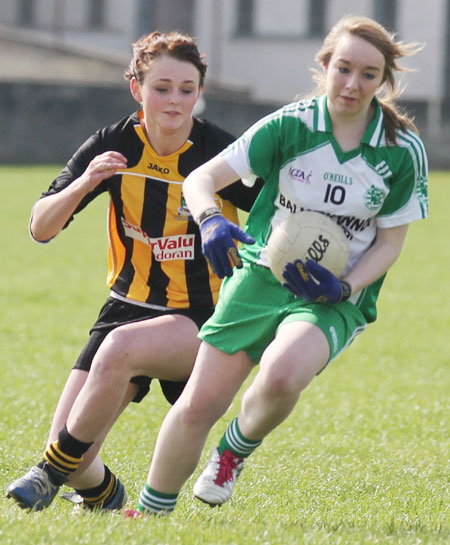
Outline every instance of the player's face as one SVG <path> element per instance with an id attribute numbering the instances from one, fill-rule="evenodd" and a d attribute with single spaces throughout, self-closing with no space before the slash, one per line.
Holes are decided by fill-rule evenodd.
<path id="1" fill-rule="evenodd" d="M 365 40 L 356 36 L 348 34 L 341 37 L 329 62 L 325 68 L 326 72 L 326 90 L 328 98 L 328 106 L 332 117 L 342 118 L 353 117 L 358 118 L 366 115 L 376 91 L 383 82 L 383 77 L 385 65 L 385 59 L 381 51 Z"/>
<path id="2" fill-rule="evenodd" d="M 192 119 L 192 111 L 200 93 L 199 83 L 200 77 L 198 70 L 192 63 L 178 60 L 164 54 L 154 60 L 145 76 L 143 84 L 138 87 L 146 124 L 151 124 L 158 127 L 162 132 L 174 132 L 191 127 Z"/>

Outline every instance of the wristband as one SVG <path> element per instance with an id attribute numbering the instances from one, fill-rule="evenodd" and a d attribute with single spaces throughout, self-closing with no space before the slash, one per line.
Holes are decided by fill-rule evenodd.
<path id="1" fill-rule="evenodd" d="M 216 216 L 221 215 L 221 213 L 218 207 L 213 207 L 205 210 L 201 213 L 196 221 L 196 223 L 200 226 L 206 220 L 212 217 Z"/>
<path id="2" fill-rule="evenodd" d="M 348 299 L 351 295 L 352 289 L 349 283 L 343 280 L 340 280 L 340 286 L 342 291 L 342 295 L 340 299 L 340 301 L 344 301 Z"/>

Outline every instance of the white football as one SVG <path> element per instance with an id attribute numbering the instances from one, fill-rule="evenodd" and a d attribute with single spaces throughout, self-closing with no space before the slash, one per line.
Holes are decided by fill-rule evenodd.
<path id="1" fill-rule="evenodd" d="M 284 282 L 282 272 L 287 262 L 292 262 L 296 259 L 312 259 L 326 268 L 338 277 L 342 275 L 347 265 L 349 254 L 347 239 L 343 229 L 329 217 L 322 213 L 311 211 L 303 211 L 298 213 L 292 214 L 274 228 L 267 245 L 269 263 L 272 273 L 280 282 Z"/>

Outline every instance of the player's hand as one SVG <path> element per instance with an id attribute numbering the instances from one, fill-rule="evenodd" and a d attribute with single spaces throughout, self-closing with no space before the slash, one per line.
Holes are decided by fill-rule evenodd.
<path id="1" fill-rule="evenodd" d="M 244 232 L 236 225 L 228 221 L 223 215 L 219 214 L 206 219 L 200 226 L 200 230 L 202 242 L 202 250 L 206 260 L 219 278 L 230 277 L 233 273 L 232 264 L 238 268 L 242 268 L 242 262 L 237 249 L 233 240 L 234 239 L 247 244 L 253 244 L 255 241 L 252 237 Z"/>
<path id="2" fill-rule="evenodd" d="M 286 282 L 282 284 L 297 296 L 311 302 L 330 303 L 336 303 L 347 299 L 351 294 L 351 290 L 350 286 L 347 282 L 339 280 L 334 274 L 313 260 L 303 261 L 298 259 L 293 262 L 287 263 L 282 274 Z"/>
<path id="3" fill-rule="evenodd" d="M 89 164 L 86 170 L 80 178 L 86 184 L 86 188 L 91 192 L 96 187 L 104 180 L 116 174 L 117 170 L 126 169 L 127 167 L 127 158 L 119 152 L 113 151 L 107 151 L 93 158 Z"/>

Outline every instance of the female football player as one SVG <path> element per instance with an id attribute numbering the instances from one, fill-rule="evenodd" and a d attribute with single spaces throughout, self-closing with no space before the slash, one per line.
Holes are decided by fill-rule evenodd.
<path id="1" fill-rule="evenodd" d="M 125 74 L 133 97 L 140 105 L 139 111 L 96 133 L 84 143 L 33 208 L 30 226 L 32 237 L 39 242 L 48 242 L 70 223 L 73 217 L 101 193 L 108 192 L 110 198 L 108 228 L 108 285 L 111 292 L 65 385 L 54 416 L 43 461 L 9 486 L 7 493 L 23 507 L 38 510 L 49 506 L 62 483 L 75 487 L 87 508 L 117 509 L 127 500 L 123 485 L 96 455 L 111 426 L 130 401 L 138 402 L 147 394 L 152 378 L 160 379 L 163 393 L 171 404 L 180 394 L 191 371 L 200 342 L 196 334 L 213 310 L 221 280 L 209 269 L 201 250 L 200 233 L 182 197 L 182 182 L 191 171 L 213 157 L 234 140 L 232 136 L 212 123 L 192 116 L 202 90 L 207 66 L 192 37 L 177 32 L 165 33 L 154 32 L 134 43 L 133 57 Z M 240 182 L 217 192 L 213 202 L 230 221 L 237 222 L 237 207 L 249 210 L 260 188 L 246 189 Z M 113 389 L 104 397 L 98 381 Z M 70 410 L 77 427 L 66 425 Z M 90 371 L 94 357 L 98 360 L 95 375 Z M 107 362 L 108 373 L 103 372 Z"/>
<path id="2" fill-rule="evenodd" d="M 240 413 L 226 431 L 206 468 L 194 486 L 194 495 L 213 506 L 229 499 L 246 457 L 260 445 L 262 440 L 291 413 L 300 395 L 314 377 L 376 318 L 376 302 L 385 274 L 399 256 L 410 222 L 427 216 L 427 161 L 423 145 L 411 120 L 398 112 L 393 101 L 397 93 L 394 74 L 399 68 L 397 60 L 418 50 L 418 45 L 401 43 L 371 18 L 345 17 L 332 28 L 316 57 L 323 71 L 319 72 L 316 96 L 290 104 L 259 121 L 231 146 L 188 176 L 184 184 L 185 199 L 202 232 L 203 251 L 220 277 L 226 277 L 215 312 L 200 330 L 201 345 L 191 377 L 182 395 L 168 413 L 159 434 L 146 485 L 139 496 L 138 510 L 128 514 L 170 512 L 175 506 L 180 488 L 196 467 L 210 428 L 225 412 L 250 371 L 259 363 L 258 374 L 243 396 Z M 346 228 L 350 255 L 344 275 L 339 279 L 315 262 L 298 260 L 285 266 L 283 284 L 276 280 L 268 267 L 266 244 L 271 230 L 294 210 L 313 210 L 326 214 Z M 246 233 L 255 239 L 254 245 L 246 244 L 241 252 L 244 267 L 233 272 L 228 255 L 236 255 L 231 224 L 216 207 L 213 195 L 239 178 L 248 179 L 262 177 L 266 182 L 248 217 Z"/>

